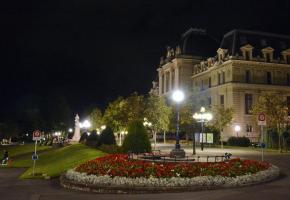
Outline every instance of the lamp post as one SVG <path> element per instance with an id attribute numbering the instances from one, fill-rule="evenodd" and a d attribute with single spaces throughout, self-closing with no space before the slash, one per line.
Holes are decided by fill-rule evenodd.
<path id="1" fill-rule="evenodd" d="M 241 128 L 239 125 L 236 125 L 234 128 L 236 132 L 237 136 L 238 138 L 239 136 L 239 132 Z"/>
<path id="2" fill-rule="evenodd" d="M 85 121 L 79 124 L 80 128 L 85 130 L 87 133 L 88 129 L 89 127 L 90 129 L 91 125 L 90 121 L 86 120 Z"/>
<path id="3" fill-rule="evenodd" d="M 150 131 L 151 132 L 152 131 L 151 126 L 152 128 L 152 123 L 147 120 L 149 119 L 145 118 L 144 117 L 144 122 L 143 123 L 144 127 L 148 128 Z M 154 145 L 154 151 L 156 148 L 156 133 L 157 132 L 153 131 L 153 135 Z"/>
<path id="4" fill-rule="evenodd" d="M 194 119 L 198 120 L 198 122 L 201 122 L 201 149 L 203 152 L 204 144 L 204 123 L 211 120 L 213 117 L 211 113 L 207 112 L 205 112 L 205 108 L 203 107 L 202 106 L 199 113 L 195 113 L 193 116 Z"/>
<path id="5" fill-rule="evenodd" d="M 183 92 L 179 90 L 177 90 L 173 92 L 172 98 L 173 100 L 176 104 L 177 115 L 176 120 L 176 141 L 175 148 L 171 151 L 170 155 L 173 157 L 181 157 L 181 158 L 185 157 L 185 152 L 184 150 L 180 148 L 179 127 L 179 118 L 180 120 L 179 111 L 179 107 L 180 103 L 184 100 L 184 96 L 185 96 Z"/>

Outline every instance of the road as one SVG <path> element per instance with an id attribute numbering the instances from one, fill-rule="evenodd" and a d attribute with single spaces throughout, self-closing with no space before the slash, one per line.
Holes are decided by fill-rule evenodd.
<path id="1" fill-rule="evenodd" d="M 261 199 L 266 200 L 290 200 L 290 154 L 266 153 L 265 158 L 268 161 L 280 167 L 282 174 L 279 179 L 265 184 L 232 189 L 225 189 L 205 191 L 178 193 L 143 194 L 97 194 L 80 192 L 65 190 L 59 186 L 58 179 L 46 180 L 19 180 L 17 177 L 25 170 L 13 168 L 11 169 L 4 168 L 0 169 L 0 200 L 89 200 L 93 199 L 116 200 L 114 199 L 127 200 L 139 199 L 142 200 L 160 200 L 164 199 L 169 200 L 173 199 L 184 200 L 194 199 L 195 200 L 232 200 L 230 199 L 239 200 Z M 197 154 L 210 155 L 221 155 L 225 152 L 231 152 L 234 156 L 238 156 L 244 158 L 255 159 L 259 160 L 261 157 L 260 152 L 240 149 L 223 149 L 225 150 L 211 148 L 213 149 L 205 149 L 204 153 L 198 150 Z M 169 151 L 171 147 L 165 146 L 161 146 L 162 151 Z M 186 152 L 190 153 L 191 149 L 187 147 Z"/>

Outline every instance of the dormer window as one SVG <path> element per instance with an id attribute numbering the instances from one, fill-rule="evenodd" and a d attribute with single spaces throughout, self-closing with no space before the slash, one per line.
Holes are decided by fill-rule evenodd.
<path id="1" fill-rule="evenodd" d="M 273 55 L 274 49 L 270 47 L 268 47 L 263 49 L 262 48 L 262 52 L 265 62 L 272 62 L 273 58 Z"/>
<path id="2" fill-rule="evenodd" d="M 242 52 L 243 56 L 245 60 L 252 60 L 252 54 L 254 47 L 249 44 L 246 45 L 241 47 L 240 49 Z"/>
<path id="3" fill-rule="evenodd" d="M 281 53 L 283 57 L 283 59 L 286 64 L 290 64 L 290 49 L 287 49 L 281 52 Z"/>

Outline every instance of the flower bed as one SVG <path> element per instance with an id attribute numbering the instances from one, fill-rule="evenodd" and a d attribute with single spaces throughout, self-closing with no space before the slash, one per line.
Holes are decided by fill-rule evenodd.
<path id="1" fill-rule="evenodd" d="M 65 187 L 79 189 L 90 188 L 90 190 L 101 192 L 121 191 L 125 192 L 136 191 L 176 191 L 186 191 L 204 189 L 211 189 L 219 187 L 229 187 L 253 184 L 270 180 L 276 178 L 279 174 L 279 169 L 275 166 L 270 165 L 269 163 L 250 160 L 233 159 L 226 162 L 214 163 L 154 163 L 147 161 L 129 160 L 127 155 L 121 154 L 114 154 L 92 160 L 87 162 L 74 169 L 68 171 L 61 179 L 61 184 Z"/>
<path id="2" fill-rule="evenodd" d="M 252 160 L 247 160 L 233 159 L 226 162 L 210 163 L 173 163 L 156 163 L 148 161 L 134 160 L 130 160 L 126 154 L 112 154 L 107 156 L 106 156 L 95 159 L 82 164 L 75 169 L 76 172 L 85 173 L 89 175 L 96 175 L 100 176 L 107 175 L 111 177 L 129 177 L 133 178 L 140 177 L 147 177 L 145 178 L 154 177 L 159 178 L 182 177 L 192 178 L 198 176 L 215 176 L 234 177 L 248 174 L 252 174 L 269 168 L 271 164 L 264 162 L 260 162 Z"/>

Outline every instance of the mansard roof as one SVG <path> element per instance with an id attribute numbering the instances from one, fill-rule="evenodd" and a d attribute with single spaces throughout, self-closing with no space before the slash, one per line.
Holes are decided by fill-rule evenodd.
<path id="1" fill-rule="evenodd" d="M 261 50 L 270 47 L 274 49 L 274 57 L 278 57 L 282 54 L 280 53 L 285 50 L 290 48 L 290 36 L 283 35 L 256 31 L 241 30 L 235 29 L 225 34 L 221 43 L 220 48 L 224 49 L 228 49 L 228 52 L 230 56 L 236 56 L 236 55 L 241 53 L 240 48 L 246 45 L 251 45 L 253 48 L 253 56 L 261 55 Z"/>
<path id="2" fill-rule="evenodd" d="M 188 55 L 201 57 L 206 58 L 215 55 L 217 49 L 218 49 L 220 41 L 215 40 L 215 39 L 208 34 L 206 30 L 202 29 L 195 28 L 191 28 L 184 33 L 183 33 L 180 40 L 178 44 L 181 50 L 181 54 L 184 55 Z"/>

